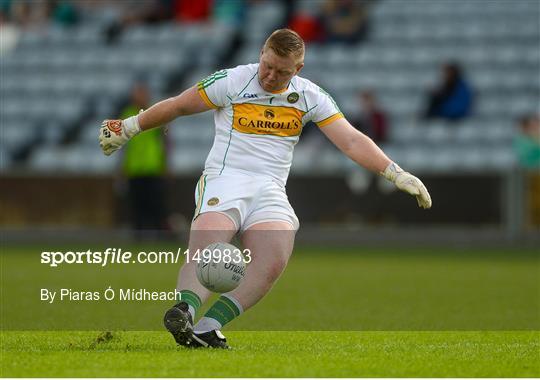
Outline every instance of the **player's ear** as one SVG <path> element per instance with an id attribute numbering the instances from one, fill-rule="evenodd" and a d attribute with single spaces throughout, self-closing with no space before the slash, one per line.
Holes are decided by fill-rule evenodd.
<path id="1" fill-rule="evenodd" d="M 304 66 L 304 63 L 303 62 L 296 65 L 296 71 L 295 75 L 298 75 Z"/>

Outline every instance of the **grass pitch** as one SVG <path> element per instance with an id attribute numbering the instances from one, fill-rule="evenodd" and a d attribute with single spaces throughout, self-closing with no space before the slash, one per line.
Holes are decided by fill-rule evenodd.
<path id="1" fill-rule="evenodd" d="M 7 377 L 206 377 L 450 377 L 539 377 L 540 334 L 536 332 L 345 332 L 281 332 L 228 332 L 228 339 L 235 348 L 229 351 L 215 350 L 192 350 L 175 347 L 170 336 L 163 332 L 124 332 L 108 334 L 88 332 L 8 332 L 2 334 L 2 376 Z"/>
<path id="2" fill-rule="evenodd" d="M 258 305 L 225 328 L 224 332 L 234 349 L 230 351 L 188 350 L 176 347 L 171 337 L 161 328 L 161 317 L 171 302 L 153 302 L 118 305 L 103 303 L 68 303 L 47 305 L 39 301 L 39 286 L 68 286 L 78 289 L 109 286 L 144 287 L 165 289 L 174 285 L 178 265 L 122 266 L 99 268 L 84 266 L 48 268 L 39 263 L 39 247 L 10 247 L 2 250 L 1 360 L 0 373 L 3 377 L 271 377 L 540 377 L 540 256 L 536 251 L 428 249 L 419 250 L 349 249 L 297 249 L 286 271 L 273 289 Z M 70 328 L 76 315 L 81 329 Z M 16 331 L 19 325 L 36 331 Z M 43 321 L 52 328 L 41 328 L 37 321 Z"/>

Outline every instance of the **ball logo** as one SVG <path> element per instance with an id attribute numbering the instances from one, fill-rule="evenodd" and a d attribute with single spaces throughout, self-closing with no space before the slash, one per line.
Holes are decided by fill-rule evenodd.
<path id="1" fill-rule="evenodd" d="M 271 120 L 275 118 L 275 116 L 274 111 L 270 110 L 271 109 L 267 109 L 264 111 L 264 115 L 266 118 Z"/>
<path id="2" fill-rule="evenodd" d="M 120 120 L 107 120 L 106 125 L 107 129 L 114 133 L 118 136 L 121 136 L 122 132 L 122 121 Z"/>
<path id="3" fill-rule="evenodd" d="M 240 266 L 233 263 L 225 263 L 224 268 L 227 269 L 231 270 L 233 273 L 241 275 L 243 278 L 245 275 L 245 267 Z"/>
<path id="4" fill-rule="evenodd" d="M 214 206 L 218 204 L 219 203 L 219 199 L 216 197 L 212 197 L 214 198 L 209 199 L 207 203 L 210 206 Z"/>
<path id="5" fill-rule="evenodd" d="M 293 92 L 287 96 L 287 101 L 290 103 L 296 103 L 299 99 L 299 94 L 295 92 Z"/>

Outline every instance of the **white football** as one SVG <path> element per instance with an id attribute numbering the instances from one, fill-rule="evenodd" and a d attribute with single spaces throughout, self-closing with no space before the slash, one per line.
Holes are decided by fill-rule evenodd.
<path id="1" fill-rule="evenodd" d="M 240 249 L 231 244 L 219 242 L 211 244 L 202 251 L 198 260 L 196 275 L 200 283 L 210 291 L 218 293 L 225 293 L 233 290 L 239 286 L 245 275 L 246 267 L 246 261 Z"/>

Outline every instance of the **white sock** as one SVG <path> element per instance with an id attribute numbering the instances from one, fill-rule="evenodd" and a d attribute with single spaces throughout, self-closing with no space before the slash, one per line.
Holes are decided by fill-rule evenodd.
<path id="1" fill-rule="evenodd" d="M 194 328 L 194 333 L 198 334 L 211 331 L 214 330 L 219 330 L 222 326 L 218 321 L 212 318 L 206 317 L 202 317 L 197 323 Z"/>
<path id="2" fill-rule="evenodd" d="M 195 319 L 195 310 L 193 306 L 188 304 L 188 312 L 191 314 L 193 322 Z"/>

